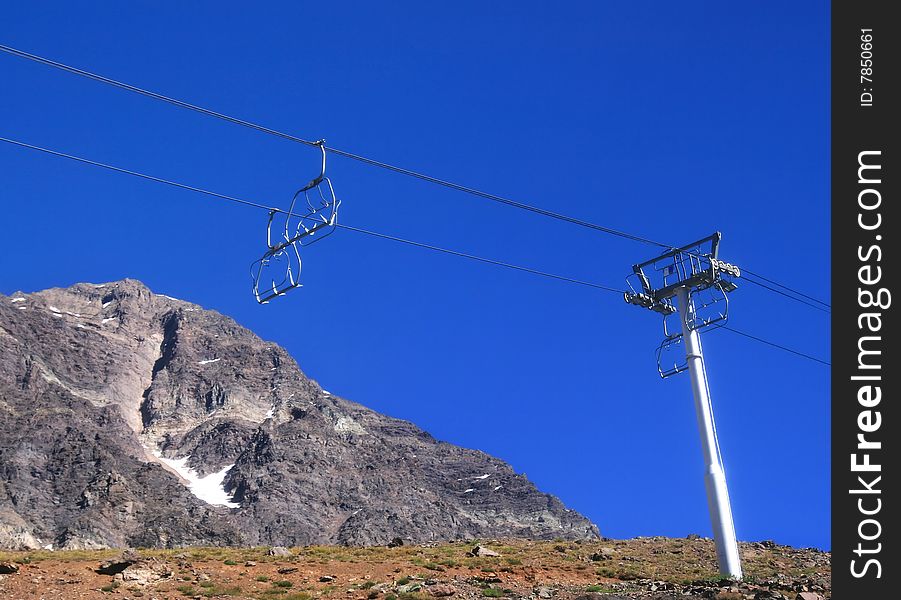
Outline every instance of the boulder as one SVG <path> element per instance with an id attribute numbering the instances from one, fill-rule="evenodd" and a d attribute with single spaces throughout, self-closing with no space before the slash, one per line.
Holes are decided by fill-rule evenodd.
<path id="1" fill-rule="evenodd" d="M 471 550 L 470 555 L 478 557 L 499 557 L 500 554 L 484 546 L 480 545 L 477 545 Z"/>
<path id="2" fill-rule="evenodd" d="M 600 561 L 609 560 L 613 558 L 615 553 L 615 549 L 608 547 L 602 547 L 599 551 L 590 555 L 589 558 L 592 561 Z"/>
<path id="3" fill-rule="evenodd" d="M 164 579 L 170 579 L 173 575 L 173 570 L 165 563 L 154 560 L 147 560 L 132 565 L 128 567 L 115 577 L 126 583 L 140 586 L 144 586 L 154 584 Z"/>
<path id="4" fill-rule="evenodd" d="M 126 569 L 140 561 L 140 557 L 134 549 L 127 549 L 117 558 L 102 562 L 99 567 L 95 570 L 98 574 L 109 575 L 115 575 L 122 572 Z"/>
<path id="5" fill-rule="evenodd" d="M 19 567 L 13 563 L 7 562 L 0 562 L 0 574 L 14 574 L 19 571 Z"/>
<path id="6" fill-rule="evenodd" d="M 457 591 L 455 587 L 449 584 L 445 583 L 439 583 L 434 585 L 427 588 L 427 592 L 431 595 L 435 597 L 446 597 L 454 595 Z"/>

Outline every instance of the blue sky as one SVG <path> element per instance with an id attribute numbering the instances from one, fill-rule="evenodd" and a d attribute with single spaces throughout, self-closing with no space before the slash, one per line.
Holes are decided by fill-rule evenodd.
<path id="1" fill-rule="evenodd" d="M 499 2 L 413 3 L 129 3 L 54 4 L 39 11 L 17 2 L 0 7 L 3 43 L 311 139 L 651 238 L 680 244 L 722 230 L 721 257 L 824 299 L 829 297 L 828 3 L 567 3 Z M 597 523 L 606 536 L 710 534 L 697 429 L 688 379 L 657 377 L 654 351 L 662 336 L 660 318 L 611 294 L 339 231 L 304 254 L 303 289 L 261 308 L 250 294 L 249 266 L 265 249 L 265 213 L 0 144 L 0 293 L 134 277 L 156 290 L 219 310 L 291 351 L 306 372 L 332 392 L 418 424 L 436 437 L 497 455 Z M 274 205 L 287 206 L 294 191 L 317 173 L 317 151 L 0 54 L 0 135 Z M 704 336 L 711 386 L 739 539 L 770 539 L 801 546 L 829 547 L 829 368 L 721 331 Z M 529 214 L 336 157 L 329 165 L 345 223 L 619 287 L 633 264 L 654 256 L 654 248 Z M 828 315 L 746 284 L 732 295 L 732 326 L 828 360 Z"/>

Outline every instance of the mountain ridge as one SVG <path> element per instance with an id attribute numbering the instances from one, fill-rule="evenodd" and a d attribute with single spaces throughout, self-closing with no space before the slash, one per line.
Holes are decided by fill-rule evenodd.
<path id="1" fill-rule="evenodd" d="M 421 542 L 479 537 L 596 539 L 597 527 L 494 457 L 437 440 L 411 423 L 383 415 L 322 390 L 283 348 L 261 339 L 228 317 L 185 301 L 150 292 L 141 282 L 129 279 L 103 284 L 83 284 L 0 297 L 0 547 L 84 547 L 343 543 L 360 545 L 384 543 L 396 537 Z"/>

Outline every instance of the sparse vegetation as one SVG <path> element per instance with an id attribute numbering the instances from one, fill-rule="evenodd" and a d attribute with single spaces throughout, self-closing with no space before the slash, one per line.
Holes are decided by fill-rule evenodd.
<path id="1" fill-rule="evenodd" d="M 670 584 L 678 596 L 688 587 L 722 588 L 717 572 L 713 541 L 639 537 L 633 540 L 575 543 L 484 541 L 485 545 L 501 553 L 500 557 L 469 557 L 473 542 L 427 547 L 367 548 L 317 546 L 292 549 L 292 556 L 268 556 L 268 548 L 143 549 L 138 552 L 143 559 L 168 565 L 174 573 L 172 577 L 148 586 L 131 584 L 115 589 L 119 582 L 93 572 L 100 561 L 118 556 L 116 551 L 60 551 L 0 552 L 0 560 L 21 566 L 22 572 L 37 568 L 58 579 L 75 577 L 83 582 L 67 588 L 73 597 L 92 597 L 102 590 L 106 597 L 157 598 L 195 597 L 270 600 L 342 600 L 349 589 L 348 600 L 432 600 L 430 579 L 457 589 L 447 600 L 470 597 L 499 598 L 532 596 L 536 586 L 546 585 L 554 588 L 554 600 L 570 600 L 586 593 L 605 593 L 628 597 L 647 590 L 647 580 Z M 761 544 L 741 544 L 746 586 L 806 586 L 828 598 L 830 575 L 827 553 Z M 0 596 L 29 598 L 31 592 L 6 588 Z M 6 577 L 4 585 L 29 583 L 30 576 Z M 324 575 L 336 576 L 332 582 L 318 581 Z M 757 591 L 746 588 L 741 591 L 752 598 Z M 398 587 L 411 584 L 415 584 L 398 593 Z M 284 568 L 297 564 L 297 572 Z M 410 573 L 411 564 L 417 564 L 417 571 Z M 245 567 L 234 569 L 231 563 Z"/>

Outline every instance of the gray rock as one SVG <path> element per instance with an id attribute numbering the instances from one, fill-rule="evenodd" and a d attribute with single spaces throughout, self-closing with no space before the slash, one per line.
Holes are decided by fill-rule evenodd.
<path id="1" fill-rule="evenodd" d="M 13 563 L 7 562 L 0 562 L 0 574 L 13 574 L 18 573 L 19 567 Z"/>
<path id="2" fill-rule="evenodd" d="M 499 557 L 500 554 L 486 547 L 481 545 L 477 545 L 470 552 L 472 556 L 481 557 Z"/>
<path id="3" fill-rule="evenodd" d="M 609 560 L 613 558 L 615 554 L 615 549 L 608 547 L 602 547 L 599 551 L 590 555 L 589 558 L 592 561 L 600 561 Z"/>
<path id="4" fill-rule="evenodd" d="M 138 558 L 126 557 L 119 558 L 102 562 L 99 567 L 95 570 L 98 574 L 109 575 L 115 575 L 123 571 L 138 562 Z"/>
<path id="5" fill-rule="evenodd" d="M 128 567 L 120 573 L 115 576 L 122 581 L 133 585 L 144 586 L 158 583 L 162 580 L 171 578 L 174 575 L 172 569 L 165 563 L 153 560 L 148 561 L 142 561 Z"/>
<path id="6" fill-rule="evenodd" d="M 438 583 L 427 588 L 427 592 L 431 595 L 435 597 L 446 597 L 454 595 L 457 591 L 455 587 L 449 584 L 445 583 Z"/>
<path id="7" fill-rule="evenodd" d="M 269 548 L 267 554 L 270 556 L 287 557 L 293 555 L 291 551 L 287 548 L 280 546 L 276 546 Z"/>
<path id="8" fill-rule="evenodd" d="M 154 294 L 138 281 L 126 280 L 100 285 L 85 284 L 16 296 L 22 303 L 0 294 L 0 547 L 30 548 L 42 539 L 61 549 L 245 545 L 301 546 L 311 544 L 384 545 L 399 538 L 413 543 L 459 539 L 598 539 L 597 527 L 494 457 L 437 440 L 411 423 L 391 418 L 323 391 L 280 346 L 264 341 L 229 318 L 190 303 Z M 212 505 L 193 495 L 182 480 L 162 459 L 187 459 L 186 466 L 202 477 L 228 468 L 222 486 L 238 508 Z M 489 494 L 463 494 L 459 481 L 477 488 L 486 472 L 498 490 Z"/>
<path id="9" fill-rule="evenodd" d="M 422 588 L 422 584 L 415 582 L 411 582 L 409 583 L 397 586 L 396 590 L 399 594 L 403 594 L 410 593 L 418 591 Z"/>

